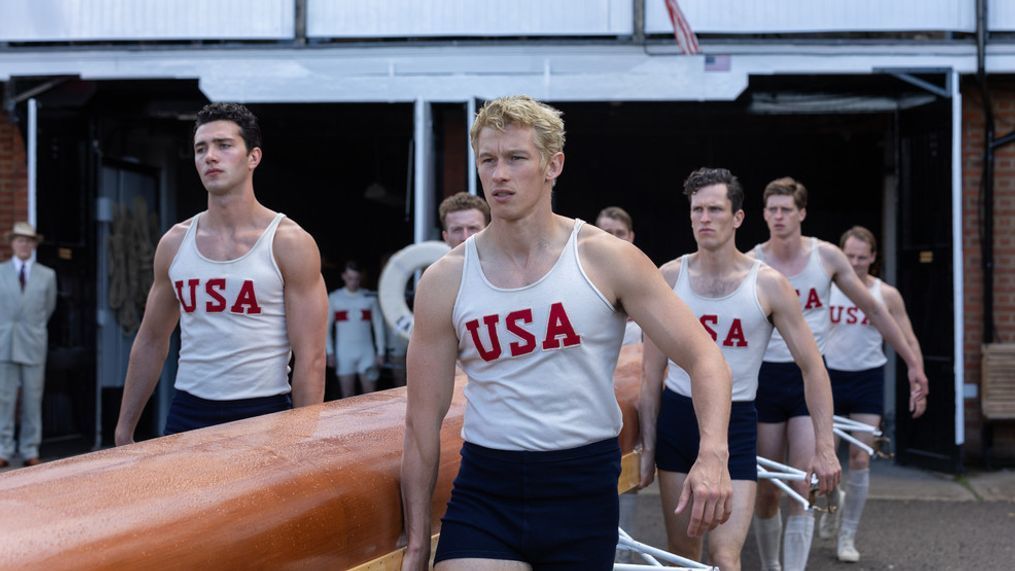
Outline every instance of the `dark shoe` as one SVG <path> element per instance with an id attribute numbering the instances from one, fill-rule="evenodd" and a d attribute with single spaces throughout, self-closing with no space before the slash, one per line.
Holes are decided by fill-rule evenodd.
<path id="1" fill-rule="evenodd" d="M 27 459 L 23 462 L 23 466 L 27 467 L 34 466 L 40 464 L 41 464 L 41 460 L 37 457 L 33 458 Z"/>
<path id="2" fill-rule="evenodd" d="M 0 458 L 0 468 L 5 468 L 9 466 L 9 461 L 3 458 Z"/>

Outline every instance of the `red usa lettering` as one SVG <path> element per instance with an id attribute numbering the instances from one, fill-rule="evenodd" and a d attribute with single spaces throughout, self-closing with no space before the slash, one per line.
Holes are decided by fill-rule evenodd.
<path id="1" fill-rule="evenodd" d="M 841 322 L 847 324 L 857 324 L 858 322 L 862 325 L 870 325 L 869 319 L 857 306 L 830 306 L 830 319 L 833 324 L 838 324 Z M 842 319 L 845 314 L 845 320 Z"/>
<path id="2" fill-rule="evenodd" d="M 204 307 L 205 312 L 210 313 L 225 312 L 227 304 L 231 313 L 242 314 L 258 314 L 262 312 L 257 300 L 253 280 L 244 280 L 236 297 L 230 306 L 224 294 L 227 288 L 227 280 L 223 278 L 214 278 L 206 281 L 203 288 L 205 300 Z M 192 313 L 198 308 L 198 293 L 202 281 L 196 277 L 185 280 L 176 280 L 174 284 L 183 312 Z"/>
<path id="3" fill-rule="evenodd" d="M 734 318 L 728 329 L 722 345 L 729 347 L 748 347 L 748 343 L 745 336 L 740 318 Z M 718 332 L 711 326 L 717 326 L 719 320 L 717 315 L 707 314 L 700 316 L 699 321 L 712 338 L 713 340 L 718 342 Z"/>
<path id="4" fill-rule="evenodd" d="M 808 293 L 806 302 L 803 308 L 805 310 L 824 307 L 817 292 L 815 288 L 810 288 Z M 801 298 L 801 293 L 799 289 L 796 289 L 797 296 Z"/>
<path id="5" fill-rule="evenodd" d="M 533 323 L 533 313 L 531 307 L 509 312 L 504 318 L 505 326 L 508 332 L 519 340 L 508 343 L 508 352 L 514 357 L 534 352 L 539 345 L 545 351 L 579 345 L 582 339 L 575 331 L 562 303 L 557 302 L 550 305 L 548 320 L 542 342 L 538 343 L 534 332 L 527 325 Z M 503 351 L 497 328 L 501 318 L 499 314 L 493 314 L 465 322 L 465 326 L 481 358 L 485 361 L 492 361 L 501 357 Z M 484 324 L 485 336 L 480 334 L 480 320 Z M 487 341 L 483 341 L 481 337 L 485 337 Z"/>

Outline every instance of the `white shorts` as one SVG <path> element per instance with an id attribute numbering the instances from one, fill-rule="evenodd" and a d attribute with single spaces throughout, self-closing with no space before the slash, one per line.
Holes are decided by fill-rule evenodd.
<path id="1" fill-rule="evenodd" d="M 372 367 L 376 366 L 376 354 L 372 345 L 367 345 L 363 345 L 348 347 L 341 346 L 337 347 L 336 360 L 336 374 L 342 376 L 356 374 L 362 374 Z"/>

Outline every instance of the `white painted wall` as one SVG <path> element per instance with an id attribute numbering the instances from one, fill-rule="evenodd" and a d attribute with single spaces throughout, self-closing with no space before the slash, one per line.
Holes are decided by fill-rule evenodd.
<path id="1" fill-rule="evenodd" d="M 678 0 L 684 14 L 696 33 L 734 33 L 739 34 L 868 31 L 914 31 L 939 30 L 972 32 L 976 29 L 975 0 Z M 663 0 L 646 0 L 646 33 L 673 33 Z M 1000 13 L 991 21 L 999 28 L 1015 29 L 1015 0 L 991 0 L 992 8 Z M 1001 15 L 1003 4 L 1003 11 L 1011 14 Z"/>
<path id="2" fill-rule="evenodd" d="M 536 35 L 605 36 L 628 35 L 633 32 L 633 0 L 307 0 L 307 37 L 350 37 L 355 38 L 456 36 L 461 37 L 516 36 Z"/>
<path id="3" fill-rule="evenodd" d="M 295 5 L 292 0 L 1 0 L 0 5 L 0 41 L 17 42 L 80 41 L 185 40 L 211 39 L 290 39 L 294 37 L 294 17 Z"/>
<path id="4" fill-rule="evenodd" d="M 633 0 L 307 0 L 307 36 L 313 38 L 489 37 L 560 36 L 623 36 L 633 34 Z M 295 0 L 0 0 L 0 42 L 212 40 L 282 40 L 294 38 Z M 678 0 L 695 32 L 731 34 L 875 31 L 975 31 L 975 0 Z M 996 31 L 1015 31 L 1015 0 L 989 0 L 989 27 Z M 672 29 L 662 0 L 645 0 L 647 33 L 672 33 Z"/>

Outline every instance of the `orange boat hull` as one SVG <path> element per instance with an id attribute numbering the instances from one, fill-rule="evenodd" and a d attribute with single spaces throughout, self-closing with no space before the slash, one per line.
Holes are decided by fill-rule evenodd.
<path id="1" fill-rule="evenodd" d="M 378 570 L 396 564 L 402 524 L 399 484 L 406 390 L 396 389 L 109 449 L 0 475 L 0 568 L 33 569 L 275 569 L 298 568 L 347 569 L 367 565 Z M 439 477 L 433 500 L 434 530 L 438 528 L 459 463 L 460 432 L 464 407 L 464 379 L 460 377 L 443 430 Z M 640 346 L 625 347 L 616 374 L 617 395 L 624 414 L 625 429 L 621 436 L 622 449 L 628 454 L 637 442 L 637 414 L 635 410 L 640 377 Z M 629 470 L 638 463 L 628 455 L 620 489 L 628 489 L 638 476 Z"/>

